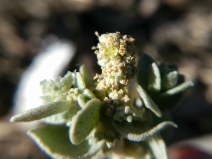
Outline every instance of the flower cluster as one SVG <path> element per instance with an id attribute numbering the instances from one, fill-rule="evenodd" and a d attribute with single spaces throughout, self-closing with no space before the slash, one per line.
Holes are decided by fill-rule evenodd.
<path id="1" fill-rule="evenodd" d="M 136 75 L 137 71 L 137 67 L 135 63 L 135 56 L 134 39 L 128 35 L 123 36 L 118 32 L 114 33 L 110 33 L 98 36 L 99 40 L 95 54 L 97 55 L 98 63 L 101 66 L 102 72 L 101 76 L 97 74 L 94 78 L 97 82 L 96 83 L 96 88 L 97 92 L 102 95 L 101 100 L 102 98 L 102 108 L 105 115 L 109 117 L 113 116 L 113 119 L 120 121 L 127 119 L 130 121 L 132 120 L 132 116 L 125 117 L 124 110 L 128 108 L 130 103 L 130 99 L 127 84 L 129 84 L 131 79 Z"/>
<path id="2" fill-rule="evenodd" d="M 96 75 L 97 80 L 98 82 L 97 89 L 107 89 L 111 87 L 118 90 L 121 86 L 121 85 L 125 85 L 129 83 L 131 79 L 135 76 L 137 68 L 135 65 L 135 51 L 133 43 L 134 43 L 134 39 L 132 37 L 126 36 L 128 35 L 123 36 L 118 32 L 116 33 L 110 33 L 99 36 L 99 42 L 97 46 L 97 50 L 95 52 L 96 56 L 97 54 L 98 63 L 101 67 L 102 71 L 102 75 Z"/>
<path id="3" fill-rule="evenodd" d="M 40 82 L 43 93 L 42 98 L 45 104 L 41 106 L 11 117 L 11 122 L 26 122 L 40 119 L 48 125 L 28 132 L 29 136 L 49 155 L 54 158 L 90 158 L 101 153 L 100 149 L 105 149 L 105 143 L 109 149 L 116 145 L 117 141 L 122 142 L 123 148 L 127 148 L 131 143 L 143 150 L 135 153 L 126 153 L 126 156 L 130 156 L 136 158 L 148 158 L 167 159 L 166 147 L 159 133 L 163 129 L 168 126 L 176 126 L 176 124 L 170 121 L 165 121 L 161 122 L 153 120 L 153 116 L 162 117 L 163 109 L 160 105 L 160 99 L 166 99 L 171 107 L 178 101 L 170 102 L 168 99 L 183 92 L 185 90 L 192 86 L 192 82 L 188 82 L 182 83 L 176 69 L 172 70 L 172 66 L 161 65 L 157 66 L 155 62 L 147 55 L 142 56 L 137 67 L 135 61 L 135 55 L 134 40 L 131 36 L 122 35 L 118 32 L 114 33 L 109 33 L 98 36 L 99 40 L 95 53 L 97 55 L 98 63 L 101 67 L 102 73 L 96 75 L 93 79 L 85 66 L 81 66 L 78 72 L 69 72 L 62 78 L 60 77 L 54 80 L 44 80 Z M 135 97 L 131 95 L 128 84 L 132 85 L 131 81 L 136 75 L 138 83 L 134 82 L 137 88 Z"/>

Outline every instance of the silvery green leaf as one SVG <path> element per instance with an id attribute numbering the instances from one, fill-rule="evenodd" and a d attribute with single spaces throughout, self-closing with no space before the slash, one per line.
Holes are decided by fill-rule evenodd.
<path id="1" fill-rule="evenodd" d="M 82 75 L 88 88 L 93 87 L 94 86 L 94 82 L 92 76 L 91 77 L 90 73 L 85 66 L 86 65 L 82 65 L 79 70 L 80 70 L 80 72 Z"/>
<path id="2" fill-rule="evenodd" d="M 94 94 L 88 89 L 85 89 L 82 94 L 87 98 L 90 99 L 96 98 Z"/>
<path id="3" fill-rule="evenodd" d="M 149 56 L 150 55 L 144 54 L 140 57 L 138 64 L 138 71 L 137 78 L 138 84 L 142 86 L 145 90 L 148 90 L 148 70 L 149 66 L 155 61 Z"/>
<path id="4" fill-rule="evenodd" d="M 160 71 L 156 63 L 152 63 L 149 67 L 148 72 L 148 90 L 153 93 L 156 93 L 160 91 L 161 89 L 161 80 Z"/>
<path id="5" fill-rule="evenodd" d="M 95 155 L 100 149 L 104 146 L 105 142 L 104 140 L 99 141 L 95 138 L 93 136 L 88 139 L 88 140 L 90 147 L 88 152 L 83 156 L 85 159 L 90 157 L 91 156 Z M 92 132 L 91 134 L 93 135 Z"/>
<path id="6" fill-rule="evenodd" d="M 173 126 L 176 127 L 176 124 L 172 122 L 168 121 L 163 122 L 152 128 L 148 130 L 146 130 L 145 125 L 140 125 L 140 127 L 136 126 L 135 126 L 132 124 L 124 124 L 124 125 L 114 121 L 112 123 L 115 129 L 125 138 L 131 141 L 133 141 L 138 142 L 143 141 L 158 133 L 165 128 L 169 126 Z"/>
<path id="7" fill-rule="evenodd" d="M 49 95 L 42 95 L 41 97 L 40 95 L 40 99 L 42 99 L 42 101 L 48 103 L 46 102 L 51 102 L 52 101 L 52 97 Z"/>
<path id="8" fill-rule="evenodd" d="M 159 67 L 158 65 L 161 75 L 162 78 L 170 72 L 177 71 L 178 71 L 178 65 L 175 63 L 167 65 L 165 63 L 161 63 L 160 65 L 159 63 Z"/>
<path id="9" fill-rule="evenodd" d="M 123 153 L 121 154 L 126 155 L 125 159 L 155 159 L 147 143 L 148 142 L 125 142 L 125 144 L 122 151 Z M 116 158 L 111 156 L 110 158 Z M 117 158 L 120 158 L 118 155 Z M 123 156 L 122 158 L 124 158 Z"/>
<path id="10" fill-rule="evenodd" d="M 80 109 L 80 108 L 77 102 L 73 101 L 73 102 L 70 107 L 65 113 L 64 111 L 63 117 L 67 119 L 71 118 L 77 114 L 77 113 Z"/>
<path id="11" fill-rule="evenodd" d="M 147 140 L 147 142 L 151 149 L 153 154 L 154 154 L 155 159 L 168 159 L 167 151 L 166 146 L 162 138 L 159 134 L 156 134 L 154 135 L 150 138 Z"/>
<path id="12" fill-rule="evenodd" d="M 84 95 L 80 94 L 77 96 L 77 101 L 79 106 L 82 108 L 85 106 L 87 101 Z"/>
<path id="13" fill-rule="evenodd" d="M 176 85 L 178 81 L 178 72 L 177 71 L 173 71 L 171 72 L 170 72 L 166 75 L 163 77 L 162 82 L 162 88 L 163 90 L 167 90 L 173 88 L 175 85 L 176 87 Z"/>
<path id="14" fill-rule="evenodd" d="M 78 145 L 73 145 L 70 141 L 68 135 L 68 131 L 69 131 L 67 127 L 63 125 L 64 126 L 47 126 L 39 128 L 32 130 L 29 131 L 28 134 L 36 143 L 40 148 L 50 156 L 53 158 L 58 159 L 74 159 L 82 157 L 84 157 L 85 154 L 89 152 L 89 148 L 90 146 L 87 140 Z"/>
<path id="15" fill-rule="evenodd" d="M 63 117 L 65 113 L 67 113 L 68 110 L 67 110 L 64 112 L 53 115 L 50 116 L 42 119 L 40 120 L 48 124 L 56 125 L 65 124 L 67 121 L 67 119 Z"/>
<path id="16" fill-rule="evenodd" d="M 167 91 L 159 95 L 159 99 L 160 98 L 171 96 L 177 94 L 186 90 L 192 87 L 193 86 L 193 82 L 192 81 L 188 81 L 186 82 L 185 82 Z"/>
<path id="17" fill-rule="evenodd" d="M 94 98 L 87 102 L 85 106 L 75 115 L 72 121 L 72 123 L 69 134 L 70 139 L 73 144 L 79 144 L 85 140 L 85 139 L 90 133 L 93 129 L 97 123 L 99 119 L 100 113 L 100 109 L 101 103 L 98 99 Z"/>
<path id="18" fill-rule="evenodd" d="M 148 95 L 141 86 L 138 85 L 137 90 L 139 94 L 139 95 L 143 102 L 146 107 L 152 111 L 159 117 L 161 117 L 162 114 L 161 113 L 160 109 L 158 107 Z"/>
<path id="19" fill-rule="evenodd" d="M 56 102 L 57 101 L 61 101 L 66 100 L 67 96 L 68 95 L 64 95 L 60 93 L 56 93 L 58 94 L 55 94 L 55 97 L 53 101 Z"/>
<path id="20" fill-rule="evenodd" d="M 64 77 L 60 79 L 60 83 L 61 82 L 63 86 L 65 86 L 69 88 L 72 86 L 73 82 L 73 77 L 72 73 L 68 71 Z"/>
<path id="21" fill-rule="evenodd" d="M 73 116 L 77 114 L 77 113 L 80 109 L 80 108 L 77 103 L 78 102 L 76 102 L 72 100 L 71 104 L 70 105 L 69 109 L 61 113 L 56 114 L 42 119 L 42 121 L 48 124 L 55 124 L 53 125 L 63 124 L 67 122 L 67 120 L 68 120 L 73 117 Z"/>
<path id="22" fill-rule="evenodd" d="M 12 122 L 26 122 L 41 119 L 55 114 L 60 113 L 67 110 L 70 106 L 71 105 L 70 101 L 66 101 L 67 100 L 63 101 L 59 101 L 53 102 L 40 106 L 36 108 L 31 109 L 20 114 L 18 114 L 14 116 L 9 120 Z"/>
<path id="23" fill-rule="evenodd" d="M 163 122 L 154 127 L 147 131 L 143 133 L 139 134 L 129 133 L 127 134 L 127 138 L 132 141 L 137 141 L 137 142 L 145 140 L 150 137 L 156 134 L 162 130 L 169 126 L 172 126 L 177 127 L 175 123 L 167 121 L 166 121 L 164 122 Z"/>
<path id="24" fill-rule="evenodd" d="M 85 81 L 84 80 L 81 74 L 82 73 L 76 72 L 76 85 L 78 89 L 82 92 L 86 87 Z"/>

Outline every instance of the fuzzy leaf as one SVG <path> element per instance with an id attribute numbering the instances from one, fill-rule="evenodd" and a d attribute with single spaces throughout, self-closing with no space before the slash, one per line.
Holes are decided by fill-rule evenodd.
<path id="1" fill-rule="evenodd" d="M 161 89 L 161 80 L 160 71 L 157 65 L 155 64 L 157 63 L 153 63 L 149 66 L 148 75 L 148 90 L 153 93 L 156 93 L 160 91 Z"/>
<path id="2" fill-rule="evenodd" d="M 43 102 L 48 103 L 46 102 L 51 102 L 52 100 L 52 99 L 51 95 L 42 95 L 41 97 L 40 95 L 40 100 L 41 98 Z"/>
<path id="3" fill-rule="evenodd" d="M 60 81 L 63 87 L 64 86 L 65 86 L 69 88 L 71 87 L 73 83 L 73 79 L 72 72 L 68 71 L 64 77 L 60 79 Z"/>
<path id="4" fill-rule="evenodd" d="M 177 127 L 175 123 L 168 121 L 163 122 L 152 128 L 148 130 L 147 131 L 145 127 L 142 127 L 142 125 L 139 127 L 136 126 L 136 127 L 131 124 L 127 124 L 123 125 L 117 122 L 112 121 L 114 122 L 112 123 L 115 129 L 125 138 L 131 141 L 133 141 L 138 142 L 143 141 L 147 139 L 156 134 L 168 126 L 172 126 Z"/>
<path id="5" fill-rule="evenodd" d="M 80 70 L 80 72 L 84 78 L 86 84 L 88 88 L 93 87 L 94 86 L 94 82 L 92 76 L 91 76 L 89 71 L 87 69 L 85 65 L 82 65 L 79 70 Z"/>
<path id="6" fill-rule="evenodd" d="M 86 87 L 85 81 L 84 80 L 81 74 L 82 73 L 76 72 L 76 84 L 78 89 L 82 92 Z"/>
<path id="7" fill-rule="evenodd" d="M 71 103 L 72 102 L 64 100 L 66 101 L 59 101 L 53 102 L 40 106 L 36 108 L 31 109 L 20 114 L 18 114 L 14 116 L 9 120 L 12 122 L 26 122 L 41 119 L 55 114 L 60 113 L 67 110 L 71 105 Z"/>
<path id="8" fill-rule="evenodd" d="M 88 141 L 85 141 L 78 145 L 73 145 L 70 141 L 68 135 L 68 128 L 65 126 L 46 126 L 37 129 L 31 130 L 28 133 L 28 134 L 37 144 L 37 145 L 49 155 L 53 158 L 62 159 L 73 159 L 81 157 L 83 157 L 89 150 L 90 145 L 89 145 Z"/>
<path id="9" fill-rule="evenodd" d="M 153 112 L 159 117 L 161 117 L 162 114 L 161 113 L 160 109 L 158 107 L 148 95 L 141 86 L 138 85 L 137 90 L 140 96 L 140 97 L 142 100 L 145 106 Z"/>
<path id="10" fill-rule="evenodd" d="M 166 146 L 162 138 L 159 134 L 155 134 L 155 135 L 148 139 L 147 142 L 151 149 L 153 154 L 154 154 L 155 159 L 168 159 L 167 151 Z"/>
<path id="11" fill-rule="evenodd" d="M 138 73 L 137 78 L 138 84 L 142 86 L 145 90 L 148 90 L 148 71 L 149 67 L 154 61 L 149 55 L 145 54 L 143 54 L 140 58 L 138 64 Z"/>
<path id="12" fill-rule="evenodd" d="M 193 86 L 193 82 L 192 81 L 189 81 L 185 82 L 167 91 L 159 95 L 159 98 L 162 98 L 174 95 L 182 92 L 192 87 Z"/>
<path id="13" fill-rule="evenodd" d="M 147 143 L 145 142 L 127 142 L 127 144 L 125 144 L 123 152 L 128 156 L 125 158 L 134 159 L 155 159 Z"/>
<path id="14" fill-rule="evenodd" d="M 53 115 L 50 116 L 45 118 L 41 119 L 42 122 L 49 124 L 56 125 L 65 124 L 67 121 L 67 119 L 63 117 L 64 115 L 65 114 L 69 111 L 67 110 L 64 112 Z"/>
<path id="15" fill-rule="evenodd" d="M 86 99 L 84 95 L 80 94 L 79 94 L 77 98 L 78 105 L 82 108 L 86 105 Z"/>
<path id="16" fill-rule="evenodd" d="M 85 89 L 82 94 L 87 98 L 90 99 L 96 98 L 94 94 L 88 89 Z"/>
<path id="17" fill-rule="evenodd" d="M 162 82 L 162 88 L 163 90 L 167 90 L 173 88 L 175 85 L 176 87 L 176 85 L 178 81 L 178 72 L 177 71 L 173 71 L 171 72 L 170 72 L 166 75 L 163 77 Z"/>
<path id="18" fill-rule="evenodd" d="M 105 142 L 104 140 L 99 141 L 95 138 L 94 138 L 92 133 L 91 132 L 92 136 L 91 134 L 92 137 L 88 139 L 88 140 L 90 147 L 89 151 L 83 156 L 85 158 L 83 159 L 89 158 L 94 155 L 104 146 Z"/>
<path id="19" fill-rule="evenodd" d="M 46 123 L 49 124 L 57 125 L 66 123 L 68 119 L 69 121 L 73 116 L 77 114 L 77 113 L 80 109 L 80 107 L 79 107 L 77 102 L 75 102 L 72 98 L 68 99 L 72 102 L 69 103 L 71 103 L 69 109 L 61 113 L 60 113 L 53 115 L 50 116 L 42 119 L 41 120 Z"/>
<path id="20" fill-rule="evenodd" d="M 98 99 L 94 98 L 87 102 L 85 106 L 83 107 L 81 111 L 79 111 L 75 117 L 73 119 L 72 124 L 70 130 L 70 139 L 73 144 L 79 144 L 85 140 L 85 139 L 90 133 L 93 129 L 97 123 L 99 119 L 101 102 Z"/>

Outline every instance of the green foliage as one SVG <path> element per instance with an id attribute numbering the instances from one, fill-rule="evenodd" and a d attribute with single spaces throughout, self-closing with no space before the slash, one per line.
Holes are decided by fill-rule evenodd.
<path id="1" fill-rule="evenodd" d="M 163 110 L 171 108 L 176 104 L 183 92 L 192 86 L 192 82 L 184 82 L 183 76 L 177 73 L 177 65 L 169 65 L 161 64 L 158 66 L 154 60 L 146 54 L 141 57 L 137 67 L 135 60 L 134 39 L 129 36 L 123 36 L 119 32 L 104 34 L 98 37 L 100 42 L 97 46 L 96 55 L 97 53 L 98 63 L 102 69 L 102 74 L 92 77 L 84 65 L 80 67 L 79 72 L 69 72 L 62 78 L 60 77 L 54 80 L 44 80 L 40 82 L 43 93 L 42 98 L 45 104 L 17 115 L 11 118 L 11 122 L 27 122 L 39 119 L 49 125 L 28 131 L 29 136 L 37 143 L 40 148 L 53 158 L 71 158 L 92 158 L 102 150 L 105 152 L 105 147 L 112 150 L 117 141 L 122 142 L 128 141 L 130 145 L 136 146 L 134 148 L 141 151 L 129 152 L 134 150 L 132 148 L 127 151 L 126 156 L 132 156 L 135 158 L 144 158 L 167 159 L 166 145 L 158 133 L 167 127 L 172 126 L 176 127 L 176 124 L 170 121 L 163 121 Z M 136 86 L 133 86 L 134 77 L 137 78 Z M 160 123 L 157 119 L 158 117 L 162 117 Z M 131 88 L 137 88 L 135 91 Z M 137 93 L 131 94 L 131 91 Z"/>
<path id="2" fill-rule="evenodd" d="M 86 104 L 83 108 L 83 109 L 79 111 L 77 115 L 72 119 L 72 122 L 70 132 L 70 139 L 72 143 L 77 145 L 84 141 L 86 138 L 94 128 L 95 126 L 98 122 L 100 114 L 100 110 L 101 102 L 97 99 L 93 99 L 86 103 Z"/>
<path id="3" fill-rule="evenodd" d="M 72 105 L 72 103 L 68 101 L 57 101 L 55 102 L 49 103 L 33 109 L 27 111 L 20 114 L 16 115 L 11 118 L 11 122 L 23 122 L 37 120 L 53 115 L 59 113 L 63 112 L 69 109 Z"/>
<path id="4" fill-rule="evenodd" d="M 185 91 L 193 86 L 193 82 L 190 81 L 184 82 L 184 76 L 180 74 L 178 74 L 177 70 L 177 66 L 178 65 L 174 64 L 167 65 L 163 63 L 157 66 L 155 62 L 149 55 L 145 54 L 143 54 L 140 58 L 138 63 L 139 71 L 137 77 L 138 84 L 146 91 L 149 96 L 154 102 L 157 106 L 158 105 L 161 110 L 171 109 L 174 105 L 178 103 L 182 96 L 184 91 Z"/>
<path id="5" fill-rule="evenodd" d="M 158 107 L 149 96 L 142 88 L 142 87 L 138 85 L 137 90 L 140 96 L 140 97 L 142 100 L 144 104 L 147 108 L 151 110 L 159 117 L 161 117 L 162 114 L 161 113 L 160 109 Z"/>
<path id="6" fill-rule="evenodd" d="M 69 129 L 65 126 L 45 126 L 43 127 L 32 130 L 29 131 L 28 134 L 37 144 L 49 154 L 53 157 L 58 159 L 61 158 L 76 158 L 82 156 L 88 152 L 90 146 L 87 140 L 78 145 L 75 145 L 73 144 L 69 141 L 68 132 Z"/>

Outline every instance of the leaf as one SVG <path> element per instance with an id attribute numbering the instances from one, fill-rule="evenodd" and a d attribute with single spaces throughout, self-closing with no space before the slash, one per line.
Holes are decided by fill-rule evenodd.
<path id="1" fill-rule="evenodd" d="M 127 157 L 125 158 L 134 159 L 154 159 L 153 156 L 153 155 L 147 143 L 145 142 L 133 142 L 125 141 L 125 143 L 123 151 L 126 155 Z"/>
<path id="2" fill-rule="evenodd" d="M 157 63 L 153 63 L 149 66 L 148 73 L 148 90 L 153 93 L 156 93 L 160 91 L 161 89 L 161 80 L 160 71 L 157 65 L 155 64 Z"/>
<path id="3" fill-rule="evenodd" d="M 68 71 L 64 77 L 60 79 L 60 81 L 62 85 L 63 86 L 67 86 L 65 87 L 71 88 L 71 87 L 73 83 L 73 79 L 74 81 L 73 77 L 72 72 Z"/>
<path id="4" fill-rule="evenodd" d="M 158 68 L 159 66 L 159 68 L 162 79 L 163 79 L 165 75 L 166 75 L 170 72 L 177 71 L 178 73 L 178 65 L 175 63 L 167 65 L 164 63 L 160 63 L 162 64 L 159 64 Z"/>
<path id="5" fill-rule="evenodd" d="M 86 98 L 91 99 L 95 98 L 95 96 L 89 89 L 85 89 L 82 94 L 83 94 Z"/>
<path id="6" fill-rule="evenodd" d="M 167 121 L 165 122 L 163 122 L 152 128 L 146 132 L 141 134 L 128 133 L 127 136 L 128 139 L 132 141 L 141 141 L 145 140 L 150 137 L 164 129 L 168 126 L 172 126 L 177 127 L 175 123 Z"/>
<path id="7" fill-rule="evenodd" d="M 45 118 L 41 119 L 42 122 L 49 124 L 57 125 L 64 124 L 67 122 L 67 119 L 63 117 L 64 115 L 65 114 L 66 114 L 68 110 L 67 110 L 64 112 L 53 115 L 50 116 Z"/>
<path id="8" fill-rule="evenodd" d="M 78 89 L 82 92 L 86 87 L 85 81 L 84 80 L 81 74 L 82 73 L 76 72 L 76 84 Z"/>
<path id="9" fill-rule="evenodd" d="M 160 109 L 158 107 L 148 95 L 142 88 L 142 87 L 138 85 L 137 90 L 140 96 L 140 97 L 142 100 L 145 106 L 152 111 L 159 117 L 161 117 L 162 114 L 161 113 Z"/>
<path id="10" fill-rule="evenodd" d="M 168 126 L 172 126 L 177 127 L 175 123 L 168 121 L 163 122 L 152 128 L 148 130 L 147 131 L 145 127 L 142 128 L 142 124 L 141 127 L 136 126 L 136 127 L 131 124 L 127 124 L 123 125 L 117 122 L 115 122 L 113 121 L 112 123 L 115 129 L 125 138 L 131 141 L 135 141 L 138 142 L 143 141 L 158 133 L 162 130 Z"/>
<path id="11" fill-rule="evenodd" d="M 80 70 L 80 72 L 82 75 L 88 88 L 93 87 L 94 86 L 94 82 L 92 76 L 91 76 L 89 71 L 88 70 L 85 65 L 82 65 L 79 70 Z"/>
<path id="12" fill-rule="evenodd" d="M 88 152 L 83 156 L 85 159 L 90 157 L 91 156 L 95 155 L 103 146 L 105 143 L 105 141 L 104 140 L 98 141 L 95 137 L 94 139 L 92 132 L 91 135 L 92 133 L 91 138 L 90 136 L 88 140 L 90 147 L 90 148 Z"/>
<path id="13" fill-rule="evenodd" d="M 53 115 L 50 116 L 42 119 L 40 120 L 44 122 L 47 124 L 51 124 L 56 125 L 68 123 L 66 122 L 69 121 L 73 116 L 77 114 L 77 112 L 81 109 L 78 106 L 76 107 L 72 107 L 70 110 L 70 108 L 67 110 L 61 113 L 60 113 Z"/>
<path id="14" fill-rule="evenodd" d="M 178 81 L 178 72 L 177 71 L 174 71 L 170 72 L 163 77 L 162 82 L 162 88 L 163 90 L 167 90 L 173 88 L 175 85 L 176 87 L 176 85 Z"/>
<path id="15" fill-rule="evenodd" d="M 85 106 L 87 101 L 86 100 L 85 96 L 81 94 L 79 94 L 77 98 L 78 105 L 82 108 Z"/>
<path id="16" fill-rule="evenodd" d="M 151 149 L 153 154 L 154 154 L 155 159 L 168 159 L 167 151 L 166 146 L 162 138 L 159 134 L 156 134 L 154 135 L 150 138 L 147 140 L 147 142 Z"/>
<path id="17" fill-rule="evenodd" d="M 100 109 L 101 103 L 98 99 L 94 98 L 87 102 L 85 106 L 83 107 L 81 111 L 79 111 L 75 117 L 73 119 L 72 124 L 70 130 L 70 139 L 73 144 L 79 144 L 85 140 L 85 139 L 90 133 L 93 129 L 97 123 L 99 119 L 100 113 Z"/>
<path id="18" fill-rule="evenodd" d="M 46 102 L 51 102 L 53 100 L 51 96 L 52 95 L 43 95 L 41 96 L 40 97 L 40 98 L 43 102 L 48 103 Z"/>
<path id="19" fill-rule="evenodd" d="M 88 141 L 85 141 L 78 145 L 73 145 L 70 141 L 68 135 L 68 128 L 65 126 L 47 126 L 43 127 L 28 131 L 28 135 L 33 139 L 40 148 L 53 158 L 60 159 L 73 159 L 81 157 L 83 157 L 89 150 L 90 145 L 89 145 Z"/>
<path id="20" fill-rule="evenodd" d="M 42 121 L 48 124 L 52 124 L 56 125 L 60 124 L 64 124 L 69 120 L 75 115 L 77 114 L 77 113 L 80 109 L 80 107 L 79 107 L 77 102 L 76 102 L 71 98 L 68 99 L 72 102 L 71 103 L 69 109 L 61 113 L 60 113 L 53 115 L 50 116 L 45 118 L 41 119 Z"/>
<path id="21" fill-rule="evenodd" d="M 194 85 L 192 81 L 188 81 L 186 82 L 185 82 L 167 91 L 159 95 L 159 98 L 162 98 L 171 96 L 182 92 L 190 88 Z"/>
<path id="22" fill-rule="evenodd" d="M 145 54 L 143 54 L 140 58 L 138 64 L 138 71 L 137 78 L 138 84 L 142 86 L 145 90 L 148 90 L 148 71 L 149 67 L 154 61 L 149 55 Z"/>
<path id="23" fill-rule="evenodd" d="M 60 113 L 67 110 L 71 105 L 71 102 L 66 100 L 62 101 L 59 101 L 53 102 L 43 105 L 39 106 L 39 107 L 31 109 L 20 114 L 18 114 L 14 116 L 9 120 L 12 122 L 26 122 L 41 119 L 55 114 Z"/>

